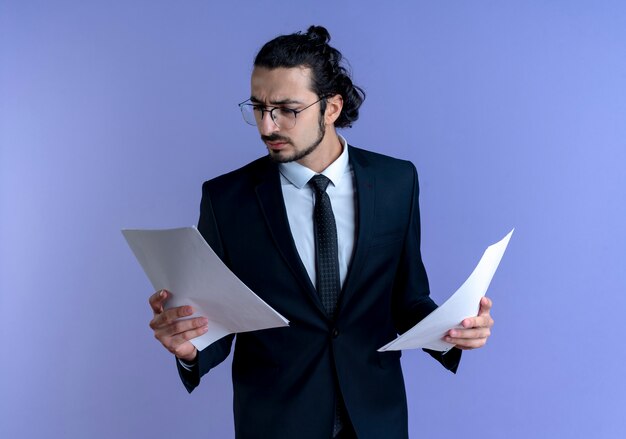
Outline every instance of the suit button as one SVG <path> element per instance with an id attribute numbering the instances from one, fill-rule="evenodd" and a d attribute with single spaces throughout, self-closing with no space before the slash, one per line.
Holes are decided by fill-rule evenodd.
<path id="1" fill-rule="evenodd" d="M 333 328 L 332 332 L 331 333 L 333 338 L 337 338 L 339 336 L 339 332 L 337 328 Z"/>

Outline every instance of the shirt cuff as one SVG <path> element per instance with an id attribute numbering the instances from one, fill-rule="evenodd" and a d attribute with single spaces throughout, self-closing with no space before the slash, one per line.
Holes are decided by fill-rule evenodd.
<path id="1" fill-rule="evenodd" d="M 192 363 L 183 360 L 179 358 L 177 358 L 177 360 L 181 367 L 190 372 L 191 372 L 197 362 L 196 361 L 190 362 Z"/>

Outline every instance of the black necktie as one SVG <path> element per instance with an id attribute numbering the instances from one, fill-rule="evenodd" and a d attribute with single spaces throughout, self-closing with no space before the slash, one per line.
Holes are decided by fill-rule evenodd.
<path id="1" fill-rule="evenodd" d="M 310 183 L 315 192 L 316 198 L 314 210 L 314 229 L 316 264 L 316 275 L 317 291 L 328 316 L 333 318 L 337 307 L 338 296 L 340 291 L 340 281 L 338 259 L 337 229 L 330 199 L 326 191 L 330 181 L 326 176 L 319 174 L 311 178 Z M 336 437 L 343 427 L 343 404 L 340 398 L 336 398 L 332 438 Z"/>
<path id="2" fill-rule="evenodd" d="M 330 180 L 322 174 L 313 176 L 309 182 L 315 191 L 316 197 L 314 212 L 314 229 L 315 243 L 317 292 L 328 315 L 332 318 L 336 311 L 340 285 L 338 258 L 337 229 L 330 199 L 326 191 Z"/>

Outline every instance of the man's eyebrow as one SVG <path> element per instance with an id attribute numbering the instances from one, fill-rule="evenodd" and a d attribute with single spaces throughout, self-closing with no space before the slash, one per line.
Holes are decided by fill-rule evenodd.
<path id="1" fill-rule="evenodd" d="M 301 101 L 294 99 L 284 99 L 280 100 L 274 100 L 269 102 L 269 104 L 273 106 L 277 106 L 293 104 L 297 104 L 302 105 L 302 101 Z M 254 96 L 251 96 L 250 99 L 251 102 L 260 104 L 264 103 L 262 101 Z"/>

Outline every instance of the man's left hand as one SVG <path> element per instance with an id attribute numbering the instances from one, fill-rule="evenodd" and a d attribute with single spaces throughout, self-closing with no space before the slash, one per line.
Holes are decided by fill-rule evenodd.
<path id="1" fill-rule="evenodd" d="M 461 322 L 462 328 L 449 330 L 443 341 L 454 344 L 458 348 L 464 350 L 480 348 L 486 344 L 487 339 L 491 333 L 490 328 L 493 326 L 494 322 L 490 315 L 490 310 L 492 306 L 492 301 L 486 297 L 482 297 L 480 303 L 480 308 L 477 316 L 465 319 Z"/>

